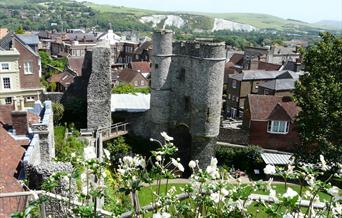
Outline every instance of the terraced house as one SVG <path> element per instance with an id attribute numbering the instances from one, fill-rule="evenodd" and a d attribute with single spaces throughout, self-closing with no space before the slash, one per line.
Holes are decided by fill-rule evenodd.
<path id="1" fill-rule="evenodd" d="M 32 34 L 20 35 L 9 33 L 0 41 L 0 104 L 11 104 L 15 98 L 19 104 L 20 103 L 22 107 L 29 107 L 33 105 L 34 101 L 39 99 L 39 95 L 43 90 L 40 85 L 41 69 L 41 65 L 40 58 L 38 54 L 38 45 L 39 41 L 37 36 Z"/>

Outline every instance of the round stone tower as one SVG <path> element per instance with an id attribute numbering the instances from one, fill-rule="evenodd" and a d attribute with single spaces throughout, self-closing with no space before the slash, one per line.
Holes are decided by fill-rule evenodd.
<path id="1" fill-rule="evenodd" d="M 212 42 L 201 41 L 199 42 L 194 42 L 193 49 L 191 50 L 192 62 L 192 69 L 193 75 L 191 97 L 191 125 L 192 145 L 191 150 L 193 160 L 194 159 L 200 160 L 202 166 L 209 164 L 211 158 L 214 154 L 214 150 L 216 142 L 216 138 L 219 134 L 221 110 L 222 106 L 222 97 L 224 77 L 224 68 L 226 56 L 225 53 L 225 44 Z"/>
<path id="2" fill-rule="evenodd" d="M 170 103 L 169 99 L 171 87 L 171 81 L 169 77 L 169 70 L 171 62 L 172 55 L 172 40 L 173 36 L 172 31 L 167 30 L 163 30 L 158 32 L 154 32 L 152 41 L 153 43 L 152 59 L 151 78 L 151 120 L 152 122 L 151 137 L 159 139 L 160 137 L 160 132 L 167 131 L 169 118 L 169 108 Z"/>

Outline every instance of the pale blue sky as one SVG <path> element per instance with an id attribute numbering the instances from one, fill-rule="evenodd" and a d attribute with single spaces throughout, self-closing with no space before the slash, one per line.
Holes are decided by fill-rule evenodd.
<path id="1" fill-rule="evenodd" d="M 122 6 L 140 8 L 169 11 L 189 11 L 212 12 L 242 12 L 263 13 L 278 16 L 284 18 L 288 18 L 297 19 L 308 22 L 316 22 L 322 20 L 342 20 L 342 0 L 86 0 L 103 4 L 110 4 L 118 6 Z"/>

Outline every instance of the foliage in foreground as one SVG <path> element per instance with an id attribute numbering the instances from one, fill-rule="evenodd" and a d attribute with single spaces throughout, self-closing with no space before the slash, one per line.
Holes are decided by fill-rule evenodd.
<path id="1" fill-rule="evenodd" d="M 110 187 L 117 187 L 120 193 L 131 197 L 130 213 L 135 217 L 139 217 L 149 212 L 140 206 L 138 194 L 146 184 L 157 183 L 157 189 L 151 193 L 154 197 L 152 207 L 153 217 L 256 217 L 259 210 L 252 211 L 247 209 L 251 206 L 256 206 L 270 217 L 316 217 L 325 216 L 340 217 L 342 213 L 341 199 L 342 191 L 337 187 L 333 186 L 328 182 L 333 178 L 342 179 L 342 165 L 338 163 L 327 163 L 322 155 L 320 158 L 320 163 L 315 165 L 291 162 L 287 167 L 279 168 L 269 165 L 265 166 L 264 173 L 272 177 L 267 183 L 261 182 L 255 182 L 243 184 L 237 179 L 237 184 L 232 186 L 229 181 L 233 178 L 228 172 L 217 167 L 218 160 L 212 157 L 210 165 L 203 169 L 199 165 L 199 161 L 190 161 L 188 166 L 193 172 L 190 178 L 190 182 L 182 189 L 183 195 L 187 197 L 187 201 L 181 201 L 174 187 L 169 188 L 168 179 L 176 178 L 179 172 L 184 172 L 184 167 L 179 160 L 172 157 L 178 149 L 172 143 L 173 138 L 162 132 L 165 143 L 152 139 L 160 144 L 160 148 L 152 152 L 152 157 L 146 160 L 141 156 L 126 156 L 119 160 L 119 164 L 115 174 L 108 173 L 109 161 L 111 157 L 109 151 L 105 150 L 105 161 L 100 161 L 96 159 L 82 160 L 73 153 L 71 161 L 74 165 L 82 166 L 84 170 L 81 176 L 83 184 L 76 193 L 71 189 L 72 179 L 80 173 L 76 171 L 70 174 L 57 173 L 47 180 L 44 186 L 50 192 L 57 192 L 61 189 L 73 200 L 78 200 L 82 205 L 68 209 L 68 203 L 61 209 L 72 216 L 85 217 L 92 217 L 97 216 L 95 199 L 105 197 L 105 201 L 109 201 L 108 194 L 108 181 L 116 184 Z M 282 194 L 273 189 L 273 175 L 281 176 L 285 179 L 295 179 L 302 181 L 300 191 L 298 192 L 289 187 L 287 183 L 284 184 L 286 192 Z M 124 211 L 124 205 L 116 200 L 110 208 L 115 208 L 113 216 L 117 216 Z M 254 192 L 266 191 L 270 194 L 263 198 L 259 196 L 253 197 Z M 329 200 L 319 198 L 318 194 L 323 191 L 331 195 Z M 161 189 L 161 179 L 166 180 L 166 189 Z M 316 206 L 318 202 L 323 202 L 324 208 L 319 210 Z M 307 202 L 307 207 L 302 206 L 303 200 Z M 104 180 L 107 187 L 101 182 L 94 182 Z M 307 192 L 302 188 L 307 184 Z M 333 168 L 337 169 L 336 173 L 331 172 Z M 64 186 L 58 185 L 64 180 Z M 90 179 L 96 176 L 96 180 Z"/>
<path id="2" fill-rule="evenodd" d="M 150 93 L 150 88 L 148 87 L 135 87 L 129 84 L 120 84 L 117 86 L 113 87 L 112 92 L 112 93 L 117 94 L 131 94 L 142 93 L 146 94 Z"/>

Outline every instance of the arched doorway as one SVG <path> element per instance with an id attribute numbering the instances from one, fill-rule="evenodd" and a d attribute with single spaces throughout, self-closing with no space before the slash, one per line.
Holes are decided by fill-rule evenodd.
<path id="1" fill-rule="evenodd" d="M 186 124 L 179 124 L 172 128 L 171 128 L 169 132 L 170 136 L 174 137 L 174 144 L 177 146 L 178 150 L 176 157 L 179 157 L 181 160 L 181 162 L 185 169 L 185 171 L 183 174 L 184 178 L 185 177 L 189 176 L 191 173 L 190 168 L 189 170 L 188 164 L 191 159 L 191 150 L 192 138 L 190 133 L 189 128 Z"/>

